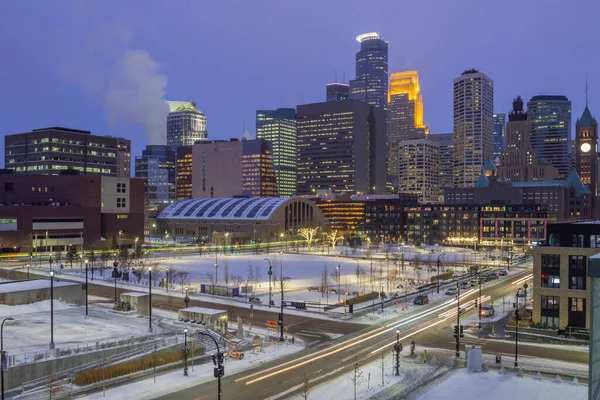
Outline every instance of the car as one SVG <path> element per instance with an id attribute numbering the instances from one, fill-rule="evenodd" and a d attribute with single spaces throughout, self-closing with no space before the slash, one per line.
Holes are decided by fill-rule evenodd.
<path id="1" fill-rule="evenodd" d="M 486 306 L 482 306 L 481 309 L 480 313 L 482 317 L 491 317 L 493 316 L 495 312 L 494 307 L 493 305 L 484 305 Z"/>
<path id="2" fill-rule="evenodd" d="M 319 292 L 320 290 L 320 288 L 316 287 L 312 286 L 314 287 L 309 287 L 308 290 L 310 291 L 314 291 Z"/>
<path id="3" fill-rule="evenodd" d="M 498 279 L 500 275 L 499 274 L 495 272 L 490 272 L 488 276 L 491 278 L 489 279 Z"/>
<path id="4" fill-rule="evenodd" d="M 445 294 L 448 295 L 456 295 L 458 293 L 458 289 L 454 287 L 453 287 L 446 289 Z"/>
<path id="5" fill-rule="evenodd" d="M 479 280 L 470 280 L 469 282 L 470 286 L 475 287 L 473 286 L 477 286 L 479 282 L 477 281 Z"/>
<path id="6" fill-rule="evenodd" d="M 429 302 L 428 296 L 426 295 L 419 295 L 415 297 L 414 302 L 415 305 L 421 305 L 428 304 Z"/>
<path id="7" fill-rule="evenodd" d="M 464 281 L 460 283 L 460 287 L 461 289 L 465 289 L 469 287 L 469 283 L 465 281 Z"/>
<path id="8" fill-rule="evenodd" d="M 249 297 L 248 300 L 249 303 L 257 304 L 261 304 L 262 302 L 260 298 L 256 297 Z"/>
<path id="9" fill-rule="evenodd" d="M 506 270 L 502 269 L 503 270 L 499 270 L 498 273 L 499 276 L 507 276 L 508 274 Z"/>

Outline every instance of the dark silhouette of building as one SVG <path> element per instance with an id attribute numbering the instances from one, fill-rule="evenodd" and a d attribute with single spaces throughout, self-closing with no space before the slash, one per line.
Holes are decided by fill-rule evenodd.
<path id="1" fill-rule="evenodd" d="M 378 33 L 374 32 L 358 35 L 356 39 L 361 45 L 360 51 L 356 53 L 356 78 L 350 81 L 350 99 L 355 99 L 363 101 L 370 105 L 380 107 L 387 112 L 388 96 L 388 43 L 380 39 Z"/>
<path id="2" fill-rule="evenodd" d="M 131 177 L 131 141 L 120 137 L 92 135 L 90 131 L 79 130 L 60 127 L 36 129 L 30 132 L 9 135 L 5 135 L 5 168 L 14 170 L 18 174 L 33 174 L 56 175 L 65 170 L 74 170 L 86 174 L 106 175 L 122 177 Z"/>
<path id="3" fill-rule="evenodd" d="M 147 207 L 151 207 L 168 204 L 175 200 L 176 170 L 176 153 L 170 146 L 162 145 L 147 145 L 142 152 L 142 156 L 135 157 L 135 177 L 144 179 L 145 185 L 146 203 Z"/>
<path id="4" fill-rule="evenodd" d="M 575 151 L 576 159 L 576 167 L 577 171 L 580 176 L 583 183 L 589 185 L 591 191 L 594 196 L 598 196 L 598 169 L 599 165 L 598 158 L 598 124 L 595 118 L 593 118 L 586 104 L 586 107 L 581 117 L 576 123 L 576 147 Z"/>
<path id="5" fill-rule="evenodd" d="M 349 85 L 342 83 L 328 83 L 326 87 L 326 101 L 338 101 L 347 100 L 349 97 Z"/>

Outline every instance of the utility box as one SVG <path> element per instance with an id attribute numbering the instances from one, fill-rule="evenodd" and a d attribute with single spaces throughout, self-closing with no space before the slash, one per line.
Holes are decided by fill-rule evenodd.
<path id="1" fill-rule="evenodd" d="M 469 372 L 473 371 L 474 372 L 482 372 L 482 348 L 473 346 L 466 351 L 467 357 L 467 367 Z"/>

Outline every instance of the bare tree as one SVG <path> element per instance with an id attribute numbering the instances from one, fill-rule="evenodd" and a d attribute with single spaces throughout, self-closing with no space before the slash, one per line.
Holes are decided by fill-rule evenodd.
<path id="1" fill-rule="evenodd" d="M 167 280 L 167 285 L 172 286 L 175 282 L 177 276 L 179 272 L 177 269 L 173 267 L 170 267 L 165 270 L 166 274 L 165 273 Z"/>
<path id="2" fill-rule="evenodd" d="M 327 270 L 327 265 L 325 262 L 323 271 L 318 282 L 318 284 L 323 298 L 325 294 L 328 289 L 329 283 L 329 278 Z"/>
<path id="3" fill-rule="evenodd" d="M 337 242 L 343 239 L 343 237 L 341 234 L 338 230 L 333 230 L 325 235 L 328 242 L 331 244 L 332 248 L 335 248 Z"/>
<path id="4" fill-rule="evenodd" d="M 301 388 L 301 397 L 305 400 L 309 399 L 308 398 L 309 393 L 311 389 L 309 380 L 307 374 L 304 374 L 304 377 L 303 382 Z"/>
<path id="5" fill-rule="evenodd" d="M 211 272 L 206 272 L 206 276 L 211 284 L 213 285 L 215 284 L 214 279 L 214 274 Z"/>
<path id="6" fill-rule="evenodd" d="M 351 374 L 350 379 L 353 384 L 354 388 L 354 400 L 357 400 L 357 387 L 363 380 L 363 373 L 358 362 L 353 363 L 353 368 Z"/>
<path id="7" fill-rule="evenodd" d="M 254 267 L 254 286 L 257 287 L 259 283 L 260 283 L 262 279 L 261 268 L 260 264 L 255 264 Z"/>
<path id="8" fill-rule="evenodd" d="M 382 351 L 381 356 L 380 362 L 381 372 L 382 385 L 383 387 L 385 383 L 384 380 L 384 376 L 385 362 L 385 353 L 383 352 Z"/>
<path id="9" fill-rule="evenodd" d="M 315 227 L 317 228 L 300 228 L 298 231 L 298 235 L 306 240 L 308 249 L 310 250 L 311 246 L 312 243 L 317 232 L 319 228 L 320 227 Z"/>
<path id="10" fill-rule="evenodd" d="M 367 293 L 366 292 L 367 273 L 367 271 L 365 268 L 361 267 L 360 268 L 359 273 L 361 277 L 361 279 L 363 286 L 363 294 Z"/>
<path id="11" fill-rule="evenodd" d="M 254 281 L 254 270 L 253 266 L 249 264 L 247 268 L 246 281 L 245 279 L 246 289 L 246 296 L 248 297 L 248 285 Z"/>
<path id="12" fill-rule="evenodd" d="M 141 280 L 146 276 L 146 269 L 142 267 L 133 267 L 131 271 L 132 275 L 136 278 L 137 282 L 135 283 L 140 284 Z"/>
<path id="13" fill-rule="evenodd" d="M 155 272 L 151 274 L 152 281 L 152 285 L 156 287 L 158 285 L 162 278 L 158 268 L 157 269 L 157 264 L 152 266 L 152 271 Z"/>
<path id="14" fill-rule="evenodd" d="M 240 286 L 244 283 L 244 279 L 243 276 L 239 275 L 231 275 L 229 279 L 231 285 L 239 287 Z"/>
<path id="15" fill-rule="evenodd" d="M 330 277 L 334 280 L 334 284 L 337 284 L 336 291 L 340 288 L 339 287 L 341 284 L 340 277 L 341 279 L 341 272 L 340 270 L 336 268 L 330 273 Z"/>
<path id="16" fill-rule="evenodd" d="M 181 286 L 182 294 L 184 293 L 184 287 L 190 284 L 189 278 L 190 272 L 189 270 L 180 270 L 179 272 L 178 270 L 174 277 L 174 282 L 180 285 Z"/>

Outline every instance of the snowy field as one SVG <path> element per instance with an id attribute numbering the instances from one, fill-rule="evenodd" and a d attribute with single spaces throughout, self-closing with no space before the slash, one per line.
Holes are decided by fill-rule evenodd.
<path id="1" fill-rule="evenodd" d="M 587 399 L 587 386 L 573 386 L 569 380 L 564 380 L 561 385 L 550 380 L 536 381 L 533 376 L 526 376 L 519 379 L 514 372 L 499 375 L 497 371 L 491 370 L 487 373 L 468 373 L 465 369 L 451 373 L 426 389 L 424 393 L 415 398 L 419 400 L 436 400 L 446 398 L 449 393 L 454 393 L 462 400 L 480 399 L 493 400 L 519 399 L 538 400 L 580 400 Z"/>
<path id="2" fill-rule="evenodd" d="M 89 316 L 86 320 L 84 307 L 69 305 L 54 299 L 54 341 L 56 349 L 65 350 L 83 349 L 87 347 L 95 348 L 96 342 L 100 342 L 129 339 L 133 336 L 143 336 L 148 335 L 148 320 L 144 318 L 129 317 L 108 313 L 108 310 L 94 307 L 89 307 Z M 49 350 L 50 338 L 50 299 L 28 305 L 8 306 L 0 305 L 0 317 L 13 317 L 15 321 L 9 321 L 5 323 L 3 335 L 4 347 L 8 351 L 10 356 L 14 355 L 17 361 L 34 358 L 36 354 L 47 353 L 49 357 L 54 352 Z"/>

